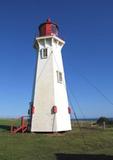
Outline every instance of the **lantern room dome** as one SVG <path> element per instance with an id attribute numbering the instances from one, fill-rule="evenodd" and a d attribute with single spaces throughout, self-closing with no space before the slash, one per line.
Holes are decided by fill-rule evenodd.
<path id="1" fill-rule="evenodd" d="M 53 35 L 58 36 L 58 29 L 59 31 L 58 26 L 56 23 L 51 22 L 50 18 L 48 18 L 46 22 L 42 23 L 39 27 L 39 36 L 52 36 Z"/>

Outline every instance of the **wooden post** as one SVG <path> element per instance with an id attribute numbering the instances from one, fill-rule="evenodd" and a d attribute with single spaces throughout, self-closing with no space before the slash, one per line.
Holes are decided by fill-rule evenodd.
<path id="1" fill-rule="evenodd" d="M 105 120 L 103 123 L 103 128 L 105 131 L 106 125 Z"/>

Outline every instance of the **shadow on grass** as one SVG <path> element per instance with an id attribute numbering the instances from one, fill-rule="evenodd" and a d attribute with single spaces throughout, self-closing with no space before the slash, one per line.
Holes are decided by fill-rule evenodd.
<path id="1" fill-rule="evenodd" d="M 59 160 L 113 160 L 113 156 L 101 155 L 86 154 L 68 154 L 58 153 L 60 154 L 56 154 L 56 159 Z"/>
<path id="2" fill-rule="evenodd" d="M 9 125 L 0 125 L 0 130 L 4 130 L 5 132 L 5 130 L 8 131 L 10 130 L 11 126 Z"/>

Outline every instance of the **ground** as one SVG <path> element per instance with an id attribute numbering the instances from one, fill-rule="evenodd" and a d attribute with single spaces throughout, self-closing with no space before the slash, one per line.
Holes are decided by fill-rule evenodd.
<path id="1" fill-rule="evenodd" d="M 13 120 L 0 119 L 0 160 L 53 160 L 113 160 L 113 128 L 107 128 L 104 130 L 101 128 L 82 127 L 81 130 L 78 127 L 74 126 L 72 131 L 70 132 L 59 134 L 43 134 L 29 133 L 25 133 L 11 134 L 9 130 L 9 126 L 14 123 L 18 124 L 20 122 Z"/>

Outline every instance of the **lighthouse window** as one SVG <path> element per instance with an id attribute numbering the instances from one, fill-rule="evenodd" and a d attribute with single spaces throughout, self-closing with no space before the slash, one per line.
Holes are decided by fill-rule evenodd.
<path id="1" fill-rule="evenodd" d="M 47 48 L 43 48 L 42 50 L 41 48 L 41 59 L 46 59 L 47 57 Z"/>
<path id="2" fill-rule="evenodd" d="M 57 72 L 57 79 L 58 83 L 62 83 L 62 73 L 58 71 Z"/>

